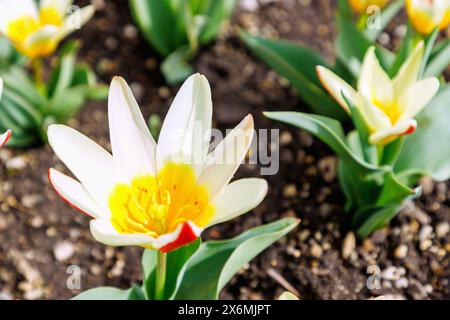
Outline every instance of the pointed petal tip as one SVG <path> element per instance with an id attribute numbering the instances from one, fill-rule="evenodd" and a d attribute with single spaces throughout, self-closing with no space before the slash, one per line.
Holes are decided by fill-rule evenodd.
<path id="1" fill-rule="evenodd" d="M 47 175 L 49 182 L 53 189 L 60 198 L 74 209 L 91 218 L 95 218 L 93 216 L 79 206 L 74 203 L 67 198 L 69 197 L 64 196 L 63 192 L 61 192 L 55 180 L 56 179 L 56 175 L 64 175 L 57 170 L 51 167 L 48 170 Z"/>
<path id="2" fill-rule="evenodd" d="M 7 142 L 11 136 L 12 134 L 12 133 L 11 129 L 8 129 L 5 133 L 0 135 L 0 148 L 4 146 Z"/>

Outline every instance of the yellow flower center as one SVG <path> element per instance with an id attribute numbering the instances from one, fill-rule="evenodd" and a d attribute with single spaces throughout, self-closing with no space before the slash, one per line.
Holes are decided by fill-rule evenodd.
<path id="1" fill-rule="evenodd" d="M 168 163 L 163 168 L 156 177 L 148 175 L 134 178 L 130 184 L 120 184 L 116 185 L 109 199 L 112 226 L 121 234 L 146 234 L 152 237 L 157 237 L 161 235 L 175 231 L 179 224 L 188 221 L 194 222 L 197 227 L 205 227 L 210 221 L 214 212 L 214 208 L 209 202 L 208 191 L 204 186 L 197 184 L 195 173 L 189 165 Z"/>
<path id="2" fill-rule="evenodd" d="M 46 55 L 52 52 L 57 44 L 53 40 L 44 39 L 36 44 L 34 48 L 27 48 L 25 42 L 30 36 L 41 28 L 45 26 L 51 25 L 59 27 L 63 25 L 63 17 L 56 8 L 52 7 L 40 8 L 40 10 L 38 19 L 31 16 L 23 16 L 12 21 L 7 25 L 6 34 L 16 46 L 18 50 L 29 57 L 34 58 L 35 56 Z"/>
<path id="3" fill-rule="evenodd" d="M 398 120 L 401 116 L 401 113 L 398 107 L 396 102 L 391 102 L 387 103 L 379 100 L 375 98 L 372 99 L 372 104 L 377 107 L 384 112 L 387 117 L 389 118 L 392 125 L 395 125 Z"/>

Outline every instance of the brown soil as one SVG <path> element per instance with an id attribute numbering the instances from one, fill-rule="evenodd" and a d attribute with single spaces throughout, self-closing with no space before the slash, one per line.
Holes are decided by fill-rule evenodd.
<path id="1" fill-rule="evenodd" d="M 365 299 L 380 295 L 402 299 L 450 299 L 449 257 L 450 245 L 449 183 L 437 183 L 423 179 L 424 194 L 421 199 L 411 204 L 392 221 L 391 227 L 380 230 L 364 241 L 355 240 L 342 210 L 344 199 L 336 181 L 335 158 L 327 147 L 304 132 L 268 121 L 260 112 L 264 110 L 307 110 L 286 83 L 244 48 L 235 35 L 238 27 L 266 35 L 288 39 L 311 46 L 332 60 L 334 31 L 332 25 L 333 1 L 287 0 L 282 1 L 266 1 L 253 12 L 238 8 L 231 23 L 219 40 L 203 49 L 194 63 L 196 69 L 207 76 L 212 86 L 214 105 L 214 126 L 224 129 L 232 127 L 249 112 L 254 115 L 257 128 L 279 128 L 281 145 L 280 156 L 280 170 L 277 175 L 267 177 L 271 190 L 262 205 L 237 220 L 217 226 L 205 232 L 205 238 L 216 239 L 229 238 L 249 228 L 287 216 L 296 216 L 302 219 L 300 227 L 256 258 L 235 277 L 222 293 L 224 299 L 273 299 L 286 289 L 295 290 L 301 299 Z M 68 265 L 78 265 L 82 271 L 82 290 L 102 285 L 126 287 L 141 280 L 140 259 L 142 248 L 111 248 L 95 242 L 89 232 L 89 219 L 66 205 L 51 188 L 47 179 L 48 166 L 66 170 L 47 145 L 42 148 L 24 151 L 0 150 L 0 282 L 0 299 L 69 298 L 80 291 L 67 289 Z M 132 24 L 126 1 L 95 0 L 98 9 L 95 18 L 73 37 L 81 38 L 84 44 L 80 59 L 92 64 L 103 81 L 109 82 L 112 76 L 121 75 L 130 83 L 147 118 L 152 112 L 164 116 L 177 89 L 166 86 L 158 70 L 160 60 L 141 38 Z M 91 103 L 69 124 L 109 149 L 106 103 Z M 370 290 L 367 286 L 369 266 L 378 266 L 382 272 L 380 289 Z M 238 177 L 259 175 L 258 168 L 245 164 L 239 171 Z"/>

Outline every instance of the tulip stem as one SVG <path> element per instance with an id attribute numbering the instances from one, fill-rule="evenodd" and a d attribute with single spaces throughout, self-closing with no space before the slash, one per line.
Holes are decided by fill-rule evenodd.
<path id="1" fill-rule="evenodd" d="M 161 300 L 165 297 L 164 296 L 166 277 L 166 276 L 167 254 L 162 252 L 158 250 L 157 253 L 156 279 L 155 292 L 155 299 L 157 300 Z"/>
<path id="2" fill-rule="evenodd" d="M 37 58 L 32 61 L 32 66 L 34 77 L 35 83 L 38 89 L 41 90 L 44 86 L 44 80 L 43 71 L 42 66 L 43 68 L 43 63 L 42 59 L 38 58 Z"/>

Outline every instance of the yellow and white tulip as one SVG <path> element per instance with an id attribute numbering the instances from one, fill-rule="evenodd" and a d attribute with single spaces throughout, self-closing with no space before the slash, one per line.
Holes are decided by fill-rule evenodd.
<path id="1" fill-rule="evenodd" d="M 439 30 L 445 29 L 450 23 L 450 0 L 407 0 L 406 7 L 409 19 L 416 30 L 420 33 L 426 35 L 432 32 L 435 28 L 439 28 Z"/>
<path id="2" fill-rule="evenodd" d="M 354 11 L 359 14 L 367 13 L 368 8 L 371 6 L 376 6 L 380 8 L 381 9 L 385 7 L 389 1 L 390 0 L 349 0 L 349 3 L 353 11 Z"/>
<path id="3" fill-rule="evenodd" d="M 424 52 L 424 45 L 421 41 L 416 47 L 411 55 L 402 66 L 394 79 L 390 79 L 379 63 L 375 54 L 375 48 L 371 47 L 366 54 L 357 86 L 357 91 L 331 71 L 321 66 L 317 67 L 318 75 L 323 85 L 335 99 L 347 112 L 352 113 L 343 96 L 344 94 L 362 114 L 370 131 L 369 143 L 373 144 L 382 145 L 390 142 L 403 135 L 413 133 L 417 126 L 414 116 L 424 108 L 437 92 L 440 85 L 438 79 L 434 77 L 418 80 L 422 60 Z"/>
<path id="4" fill-rule="evenodd" d="M 134 245 L 168 252 L 195 240 L 206 227 L 232 219 L 256 207 L 265 197 L 268 187 L 266 180 L 256 178 L 242 179 L 229 183 L 247 153 L 253 137 L 253 118 L 249 115 L 209 153 L 209 145 L 211 137 L 212 106 L 211 93 L 208 81 L 204 76 L 197 74 L 187 79 L 172 103 L 161 130 L 158 145 L 153 139 L 130 89 L 124 80 L 118 77 L 113 79 L 110 89 L 108 108 L 112 155 L 90 139 L 75 130 L 63 125 L 51 125 L 48 130 L 49 143 L 57 155 L 75 175 L 77 181 L 53 169 L 49 169 L 49 178 L 57 193 L 74 207 L 92 217 L 90 228 L 95 239 L 107 245 L 117 246 Z"/>
<path id="5" fill-rule="evenodd" d="M 15 1 L 7 0 L 0 0 L 0 32 L 8 38 L 19 52 L 31 59 L 48 56 L 55 51 L 60 41 L 65 37 L 87 22 L 94 15 L 94 8 L 91 4 L 77 11 L 69 12 L 72 4 L 72 0 L 40 0 L 38 6 L 34 0 L 19 0 Z"/>
<path id="6" fill-rule="evenodd" d="M 11 135 L 11 130 L 7 130 L 5 133 L 1 134 L 0 135 L 0 148 L 4 146 L 9 139 Z M 0 79 L 0 100 L 2 95 L 3 89 L 3 82 L 1 78 Z"/>

